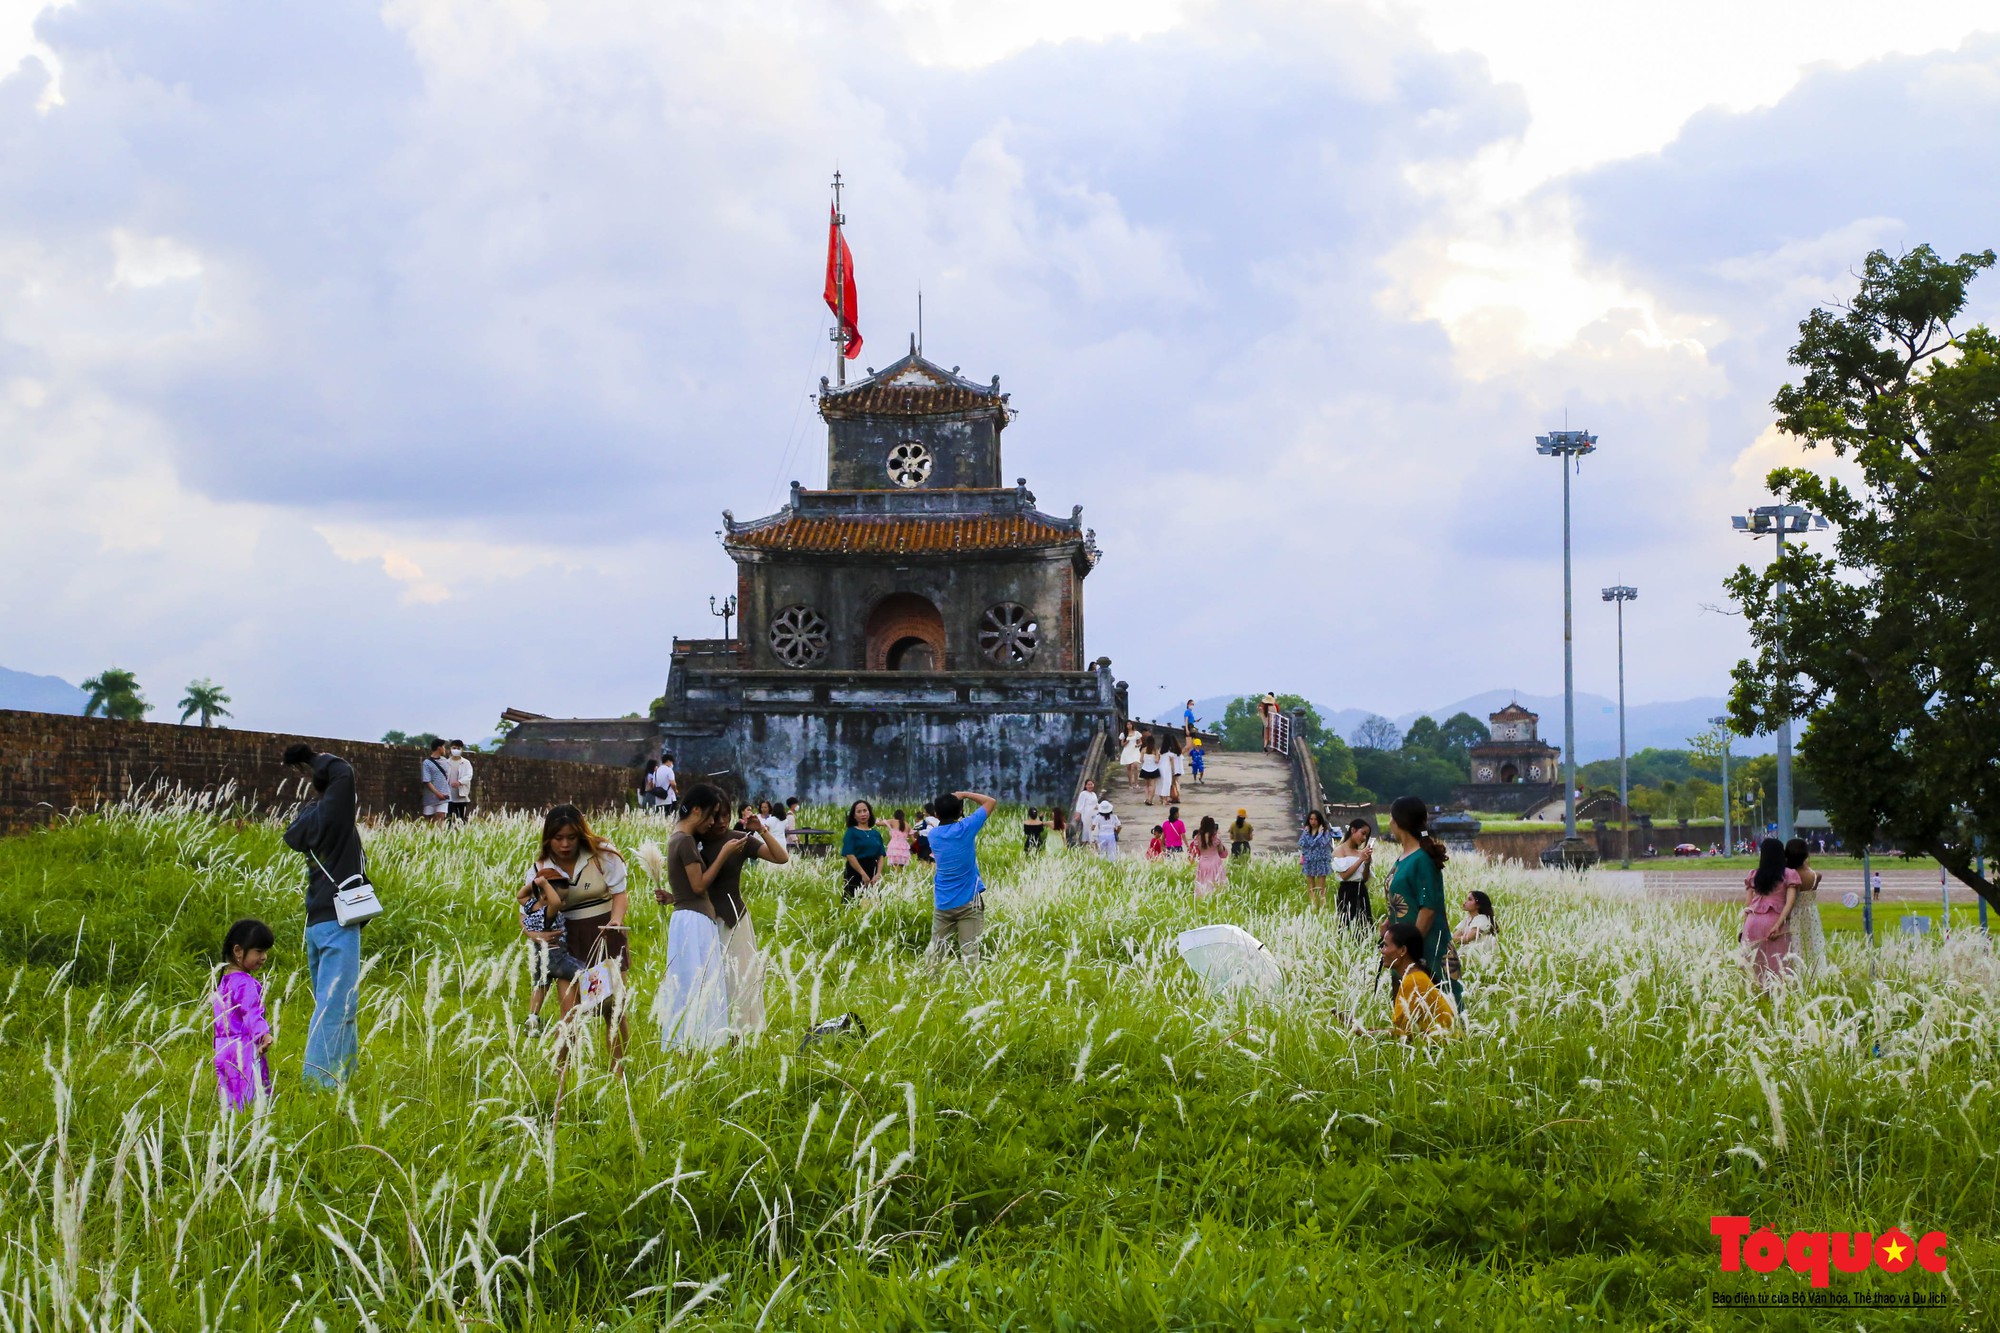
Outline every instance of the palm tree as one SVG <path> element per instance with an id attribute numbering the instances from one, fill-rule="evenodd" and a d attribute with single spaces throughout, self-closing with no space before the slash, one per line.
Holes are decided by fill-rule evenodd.
<path id="1" fill-rule="evenodd" d="M 92 716 L 99 713 L 108 718 L 120 720 L 141 720 L 150 707 L 140 694 L 135 672 L 111 667 L 82 682 L 82 688 L 89 694 L 83 716 Z"/>
<path id="2" fill-rule="evenodd" d="M 184 725 L 191 716 L 199 714 L 201 727 L 212 727 L 214 718 L 234 716 L 223 706 L 232 700 L 223 688 L 206 678 L 188 684 L 181 702 L 181 721 Z"/>

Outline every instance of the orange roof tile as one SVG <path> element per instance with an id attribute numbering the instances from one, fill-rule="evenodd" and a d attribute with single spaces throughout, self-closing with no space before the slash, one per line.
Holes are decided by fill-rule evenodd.
<path id="1" fill-rule="evenodd" d="M 1085 536 L 1077 530 L 1025 515 L 971 516 L 942 516 L 890 518 L 807 518 L 791 516 L 769 525 L 730 533 L 726 544 L 753 548 L 808 552 L 947 554 L 963 551 L 988 551 L 1041 547 L 1083 542 Z"/>

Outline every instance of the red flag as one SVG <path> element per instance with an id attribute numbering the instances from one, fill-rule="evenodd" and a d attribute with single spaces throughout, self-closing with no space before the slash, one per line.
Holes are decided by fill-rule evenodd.
<path id="1" fill-rule="evenodd" d="M 845 357 L 850 360 L 859 356 L 863 343 L 857 327 L 858 304 L 852 257 L 835 211 L 830 213 L 829 241 L 824 294 L 826 303 L 840 321 L 845 337 Z"/>

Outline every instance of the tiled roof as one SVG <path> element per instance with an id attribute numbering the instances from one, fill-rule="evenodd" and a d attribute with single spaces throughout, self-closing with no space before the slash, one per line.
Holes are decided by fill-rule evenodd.
<path id="1" fill-rule="evenodd" d="M 876 385 L 870 384 L 847 392 L 829 395 L 822 400 L 822 411 L 836 414 L 918 416 L 1001 408 L 999 395 L 981 390 L 949 385 Z"/>
<path id="2" fill-rule="evenodd" d="M 730 533 L 727 544 L 752 548 L 810 552 L 828 552 L 940 554 L 1042 547 L 1082 542 L 1085 536 L 1075 529 L 1019 514 L 877 518 L 811 518 L 788 516 L 766 526 L 738 530 Z"/>

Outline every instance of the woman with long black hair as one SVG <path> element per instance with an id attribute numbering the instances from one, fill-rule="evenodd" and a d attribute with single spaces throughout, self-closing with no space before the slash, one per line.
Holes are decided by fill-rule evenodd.
<path id="1" fill-rule="evenodd" d="M 843 861 L 842 901 L 852 901 L 862 889 L 874 887 L 879 881 L 881 865 L 886 852 L 885 840 L 880 830 L 876 828 L 872 806 L 867 800 L 856 800 L 851 805 L 846 817 L 846 826 L 840 851 Z"/>
<path id="2" fill-rule="evenodd" d="M 683 794 L 678 808 L 680 817 L 666 847 L 666 888 L 655 890 L 656 899 L 673 909 L 669 918 L 667 972 L 652 1008 L 666 1046 L 702 1049 L 722 1043 L 731 1031 L 728 983 L 719 906 L 712 891 L 727 869 L 749 852 L 752 843 L 770 839 L 767 829 L 737 832 L 728 829 L 728 798 L 709 783 L 696 783 Z M 711 834 L 721 839 L 713 856 L 704 863 L 702 840 Z"/>
<path id="3" fill-rule="evenodd" d="M 1388 889 L 1387 920 L 1391 925 L 1402 924 L 1414 928 L 1422 939 L 1422 959 L 1431 978 L 1445 977 L 1447 956 L 1451 945 L 1442 871 L 1450 856 L 1443 845 L 1429 834 L 1427 805 L 1421 798 L 1404 795 L 1391 805 L 1391 832 L 1402 852 L 1393 869 Z M 1453 981 L 1450 985 L 1454 1004 L 1462 1004 L 1462 989 Z"/>
<path id="4" fill-rule="evenodd" d="M 585 969 L 615 960 L 621 975 L 629 972 L 627 865 L 615 846 L 594 834 L 581 811 L 574 805 L 560 804 L 547 811 L 538 857 L 526 874 L 525 887 L 541 892 L 545 883 L 561 896 L 565 951 Z M 602 1005 L 614 1070 L 622 1063 L 628 1033 L 622 991 Z"/>
<path id="5" fill-rule="evenodd" d="M 1739 938 L 1748 948 L 1754 981 L 1761 987 L 1784 977 L 1791 944 L 1786 922 L 1794 903 L 1799 877 L 1788 868 L 1784 843 L 1775 838 L 1764 838 L 1759 845 L 1759 866 L 1745 880 L 1744 915 Z"/>

